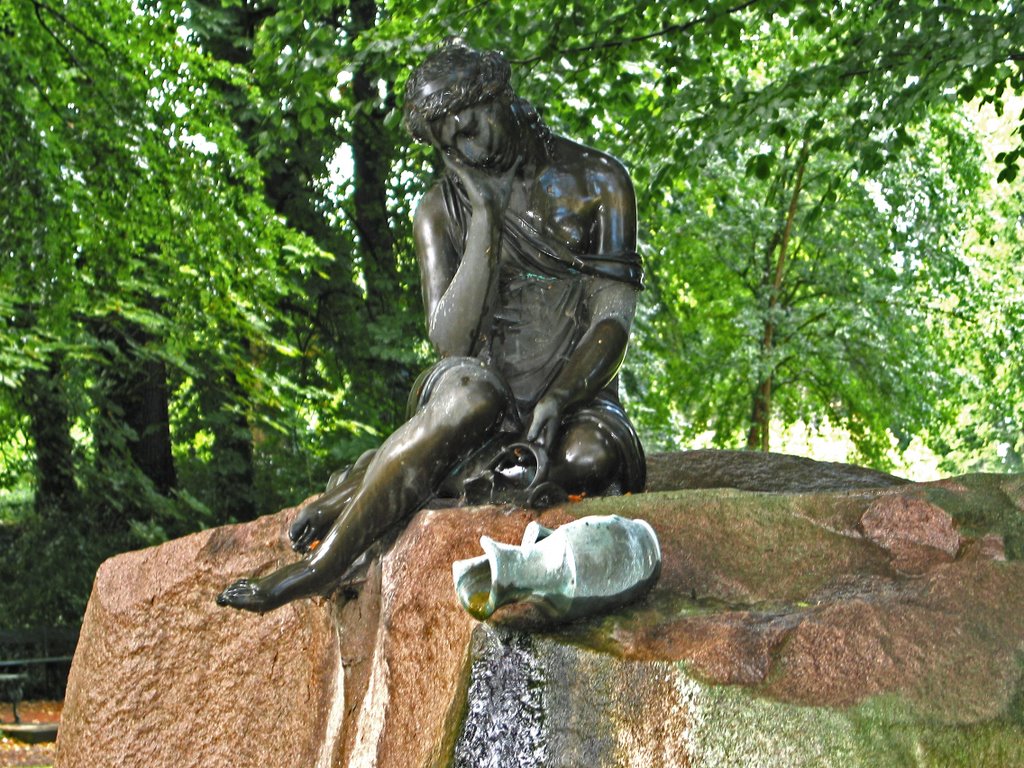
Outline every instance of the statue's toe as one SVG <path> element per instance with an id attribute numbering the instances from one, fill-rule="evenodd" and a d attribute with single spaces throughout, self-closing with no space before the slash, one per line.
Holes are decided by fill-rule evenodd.
<path id="1" fill-rule="evenodd" d="M 256 584 L 251 579 L 240 579 L 230 585 L 217 596 L 216 601 L 218 605 L 256 611 L 262 610 L 264 602 Z"/>
<path id="2" fill-rule="evenodd" d="M 318 517 L 314 510 L 307 506 L 298 515 L 289 528 L 289 536 L 293 550 L 303 553 L 307 552 L 319 533 L 318 528 L 323 524 L 318 522 Z"/>
<path id="3" fill-rule="evenodd" d="M 316 533 L 313 527 L 308 523 L 298 530 L 293 528 L 290 535 L 292 549 L 303 554 L 309 551 L 311 545 L 314 540 Z"/>

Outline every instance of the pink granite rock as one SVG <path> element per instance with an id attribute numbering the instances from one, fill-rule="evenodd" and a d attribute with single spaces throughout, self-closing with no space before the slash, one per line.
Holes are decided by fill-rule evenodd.
<path id="1" fill-rule="evenodd" d="M 961 537 L 944 506 L 970 511 L 976 527 L 997 502 L 992 519 L 1015 520 L 1019 482 L 984 478 L 961 484 L 888 486 L 802 493 L 756 493 L 733 490 L 674 491 L 588 501 L 535 514 L 507 508 L 439 509 L 419 512 L 373 565 L 357 594 L 297 603 L 261 617 L 218 608 L 212 598 L 228 580 L 293 559 L 283 539 L 289 512 L 247 524 L 210 531 L 109 560 L 98 573 L 71 676 L 55 767 L 85 766 L 295 766 L 407 768 L 486 765 L 645 766 L 903 764 L 903 745 L 964 764 L 1024 762 L 1020 717 L 1024 573 L 1014 541 L 994 531 Z M 478 624 L 458 607 L 451 581 L 451 561 L 479 554 L 479 535 L 516 543 L 530 519 L 552 528 L 587 513 L 646 518 L 660 537 L 664 564 L 659 582 L 643 601 L 613 613 L 560 627 L 545 627 L 528 607 L 501 608 L 489 625 Z"/>
<path id="2" fill-rule="evenodd" d="M 105 562 L 97 573 L 70 676 L 57 747 L 56 765 L 66 768 L 96 768 L 100 766 L 250 767 L 316 765 L 331 738 L 329 716 L 341 661 L 330 614 L 324 601 L 296 603 L 264 618 L 220 609 L 213 602 L 218 591 L 235 576 L 276 567 L 288 551 L 281 539 L 288 511 L 250 523 L 205 531 L 157 547 L 118 556 Z"/>
<path id="3" fill-rule="evenodd" d="M 863 515 L 860 522 L 865 536 L 891 553 L 895 568 L 908 573 L 920 573 L 936 562 L 951 561 L 959 551 L 960 537 L 953 526 L 952 516 L 939 507 L 914 495 L 893 495 L 880 497 Z"/>

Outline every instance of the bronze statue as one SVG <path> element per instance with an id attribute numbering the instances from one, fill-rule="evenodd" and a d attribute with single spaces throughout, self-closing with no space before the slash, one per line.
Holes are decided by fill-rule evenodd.
<path id="1" fill-rule="evenodd" d="M 502 487 L 518 488 L 517 472 L 525 474 L 532 492 L 526 501 L 541 506 L 567 493 L 592 495 L 643 490 L 646 466 L 640 441 L 618 401 L 617 373 L 625 353 L 643 272 L 636 248 L 636 203 L 630 176 L 615 158 L 551 133 L 531 106 L 511 91 L 509 65 L 501 53 L 476 51 L 457 40 L 446 43 L 411 74 L 405 92 L 405 123 L 416 140 L 435 146 L 444 162 L 445 175 L 426 193 L 415 213 L 414 230 L 430 339 L 443 359 L 419 377 L 410 398 L 410 418 L 381 445 L 330 482 L 326 493 L 302 509 L 289 531 L 294 548 L 306 556 L 266 576 L 236 581 L 218 597 L 218 603 L 262 613 L 292 600 L 329 591 L 368 547 L 392 526 L 404 520 L 435 496 L 501 498 Z"/>

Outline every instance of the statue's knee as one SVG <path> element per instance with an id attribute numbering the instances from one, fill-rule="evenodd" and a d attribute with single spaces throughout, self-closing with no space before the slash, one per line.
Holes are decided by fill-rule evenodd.
<path id="1" fill-rule="evenodd" d="M 570 425 L 564 433 L 553 458 L 552 478 L 570 492 L 600 493 L 618 480 L 621 473 L 620 452 L 612 439 L 602 430 L 596 426 L 585 422 Z"/>
<path id="2" fill-rule="evenodd" d="M 507 389 L 497 374 L 488 367 L 475 361 L 449 370 L 441 384 L 444 405 L 456 415 L 471 421 L 475 424 L 490 426 L 501 421 L 508 405 Z"/>

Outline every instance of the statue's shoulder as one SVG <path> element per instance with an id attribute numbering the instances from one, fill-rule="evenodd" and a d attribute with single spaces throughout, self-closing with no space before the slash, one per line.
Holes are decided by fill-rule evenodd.
<path id="1" fill-rule="evenodd" d="M 632 197 L 634 193 L 632 180 L 628 171 L 623 163 L 613 155 L 561 136 L 554 136 L 553 147 L 556 163 L 565 171 L 573 175 L 590 190 Z"/>
<path id="2" fill-rule="evenodd" d="M 417 238 L 422 237 L 432 237 L 445 231 L 450 214 L 448 197 L 451 196 L 446 192 L 444 177 L 436 182 L 430 187 L 417 204 L 414 215 L 414 232 Z"/>
<path id="3" fill-rule="evenodd" d="M 441 177 L 430 186 L 417 204 L 414 216 L 417 220 L 421 217 L 433 217 L 445 214 L 446 198 L 446 193 L 445 189 L 446 177 Z"/>

